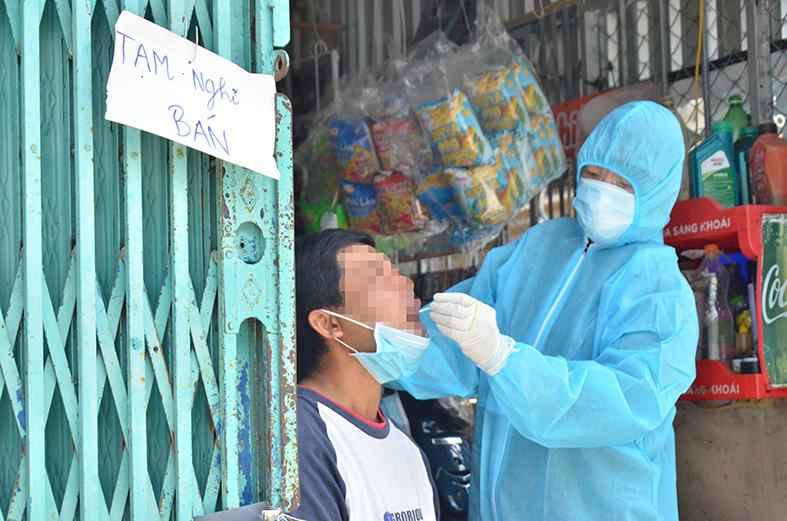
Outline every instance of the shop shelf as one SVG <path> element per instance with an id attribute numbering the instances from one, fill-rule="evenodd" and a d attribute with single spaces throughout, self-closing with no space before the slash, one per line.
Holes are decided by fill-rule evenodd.
<path id="1" fill-rule="evenodd" d="M 728 253 L 740 252 L 752 260 L 757 259 L 762 249 L 761 232 L 762 215 L 768 213 L 787 213 L 787 206 L 746 205 L 725 209 L 714 199 L 702 197 L 675 203 L 670 220 L 664 231 L 665 243 L 674 247 L 679 252 L 691 249 L 701 249 L 708 243 L 718 244 L 719 248 Z"/>
<path id="2" fill-rule="evenodd" d="M 730 368 L 724 363 L 716 360 L 698 360 L 696 364 L 697 376 L 690 389 L 680 397 L 680 401 L 723 400 L 781 398 L 787 398 L 787 388 L 774 388 L 769 385 L 766 374 L 734 374 Z"/>
<path id="3" fill-rule="evenodd" d="M 761 222 L 763 214 L 787 214 L 787 206 L 746 205 L 725 209 L 715 200 L 708 198 L 696 198 L 679 202 L 674 206 L 669 223 L 664 231 L 665 243 L 674 247 L 678 253 L 691 249 L 701 249 L 707 244 L 716 244 L 727 253 L 740 252 L 750 259 L 756 260 L 762 252 Z M 712 360 L 698 360 L 696 364 L 697 376 L 689 391 L 681 396 L 680 400 L 731 400 L 744 399 L 787 398 L 787 388 L 771 387 L 765 366 L 761 365 L 762 374 L 734 374 L 726 364 Z M 756 302 L 760 302 L 760 282 L 758 277 Z M 762 352 L 763 346 L 760 338 L 759 359 L 763 360 Z M 758 308 L 758 323 L 762 317 Z"/>

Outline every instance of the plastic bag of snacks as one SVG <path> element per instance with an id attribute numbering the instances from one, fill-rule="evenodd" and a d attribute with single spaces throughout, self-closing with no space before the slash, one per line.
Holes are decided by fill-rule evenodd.
<path id="1" fill-rule="evenodd" d="M 377 81 L 376 89 L 363 92 L 371 99 L 363 99 L 361 103 L 365 108 L 365 114 L 369 121 L 375 147 L 382 171 L 394 170 L 425 174 L 432 166 L 435 159 L 432 149 L 420 124 L 415 117 L 404 94 L 406 90 L 406 81 L 404 75 L 408 64 L 403 60 L 391 60 L 384 69 Z"/>
<path id="2" fill-rule="evenodd" d="M 433 158 L 430 147 L 417 120 L 409 113 L 399 117 L 382 118 L 372 123 L 371 128 L 375 146 L 383 170 L 407 170 L 416 169 L 420 172 L 427 172 L 433 164 Z"/>
<path id="3" fill-rule="evenodd" d="M 495 11 L 487 5 L 479 5 L 477 16 L 477 37 L 471 47 L 471 52 L 485 62 L 505 67 L 512 72 L 520 91 L 520 97 L 527 115 L 525 130 L 539 168 L 538 184 L 542 186 L 563 173 L 566 168 L 566 159 L 551 109 L 532 67 L 517 43 L 505 29 Z"/>
<path id="4" fill-rule="evenodd" d="M 383 219 L 383 230 L 389 234 L 396 234 L 418 230 L 424 226 L 428 219 L 428 215 L 423 209 L 415 194 L 415 188 L 412 178 L 399 171 L 381 172 L 374 177 L 374 187 L 380 212 Z"/>
<path id="5" fill-rule="evenodd" d="M 542 170 L 542 176 L 546 182 L 565 171 L 565 158 L 552 112 L 526 58 L 522 56 L 513 56 L 509 62 L 509 67 L 516 75 L 527 110 L 536 136 L 533 145 L 535 152 L 543 157 Z"/>
<path id="6" fill-rule="evenodd" d="M 457 202 L 454 191 L 447 177 L 441 168 L 436 167 L 427 175 L 421 180 L 417 187 L 416 194 L 418 198 L 429 211 L 433 218 L 444 221 L 449 220 L 460 222 L 463 220 L 464 216 L 461 206 Z"/>
<path id="7" fill-rule="evenodd" d="M 458 47 L 439 32 L 419 42 L 404 59 L 389 60 L 380 71 L 360 75 L 343 86 L 343 94 L 330 111 L 327 133 L 343 195 L 352 227 L 375 234 L 389 234 L 390 244 L 426 244 L 425 238 L 450 225 L 452 242 L 471 249 L 493 238 L 546 183 L 565 168 L 565 160 L 551 111 L 532 69 L 514 40 L 507 34 L 491 8 L 479 5 L 479 35 L 470 43 Z M 312 141 L 312 155 L 323 157 L 325 137 Z"/>
<path id="8" fill-rule="evenodd" d="M 514 183 L 517 192 L 516 201 L 517 208 L 525 205 L 530 198 L 536 194 L 538 190 L 537 182 L 539 173 L 531 148 L 526 138 L 507 131 L 501 131 L 492 136 L 491 143 L 508 178 L 509 183 Z"/>
<path id="9" fill-rule="evenodd" d="M 458 89 L 454 89 L 450 97 L 422 104 L 417 111 L 419 117 L 423 123 L 429 136 L 435 144 L 444 166 L 449 167 L 469 167 L 494 163 L 494 154 L 490 144 L 483 133 L 481 126 L 471 105 L 466 95 Z"/>
<path id="10" fill-rule="evenodd" d="M 334 119 L 331 123 L 328 133 L 333 151 L 339 170 L 340 177 L 346 181 L 367 183 L 371 183 L 374 175 L 379 169 L 370 133 L 366 122 L 360 117 L 343 120 Z"/>
<path id="11" fill-rule="evenodd" d="M 502 223 L 510 217 L 510 205 L 506 205 L 505 197 L 502 202 L 498 194 L 505 195 L 507 186 L 502 186 L 499 170 L 495 166 L 487 165 L 481 165 L 470 169 L 446 168 L 445 173 L 463 211 L 466 222 L 473 228 L 480 229 Z"/>
<path id="12" fill-rule="evenodd" d="M 519 85 L 512 71 L 504 67 L 497 67 L 465 80 L 464 85 L 471 104 L 475 110 L 484 131 L 488 136 L 504 130 L 524 135 L 525 131 L 524 127 L 528 120 L 521 97 Z"/>
<path id="13" fill-rule="evenodd" d="M 372 234 L 382 234 L 380 214 L 377 201 L 376 192 L 373 186 L 361 183 L 357 183 L 341 179 L 340 182 L 343 190 L 345 203 L 347 207 L 351 223 L 353 228 L 362 231 Z"/>

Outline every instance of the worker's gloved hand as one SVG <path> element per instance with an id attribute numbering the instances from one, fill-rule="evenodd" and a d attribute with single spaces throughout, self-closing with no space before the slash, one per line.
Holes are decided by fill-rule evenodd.
<path id="1" fill-rule="evenodd" d="M 491 307 L 464 293 L 436 293 L 430 308 L 430 317 L 436 324 L 440 332 L 457 342 L 465 355 L 469 358 L 481 369 L 492 376 L 500 371 L 505 364 L 509 355 L 514 351 L 514 340 L 500 333 L 496 321 L 496 311 Z"/>

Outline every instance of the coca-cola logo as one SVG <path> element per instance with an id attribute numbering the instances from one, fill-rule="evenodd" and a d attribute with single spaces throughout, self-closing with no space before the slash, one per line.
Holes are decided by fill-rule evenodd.
<path id="1" fill-rule="evenodd" d="M 787 286 L 784 281 L 779 278 L 780 272 L 780 266 L 776 264 L 769 269 L 764 282 L 764 287 L 762 293 L 762 306 L 763 320 L 767 325 L 778 319 L 787 317 L 787 295 L 784 294 Z M 784 310 L 774 316 L 773 313 L 777 312 L 780 310 Z"/>

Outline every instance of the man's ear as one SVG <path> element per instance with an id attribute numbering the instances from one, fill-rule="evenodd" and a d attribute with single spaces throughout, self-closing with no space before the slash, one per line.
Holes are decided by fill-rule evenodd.
<path id="1" fill-rule="evenodd" d="M 343 336 L 343 331 L 340 322 L 337 317 L 333 316 L 318 309 L 315 309 L 308 313 L 308 321 L 311 327 L 319 334 L 325 338 L 339 338 Z"/>

